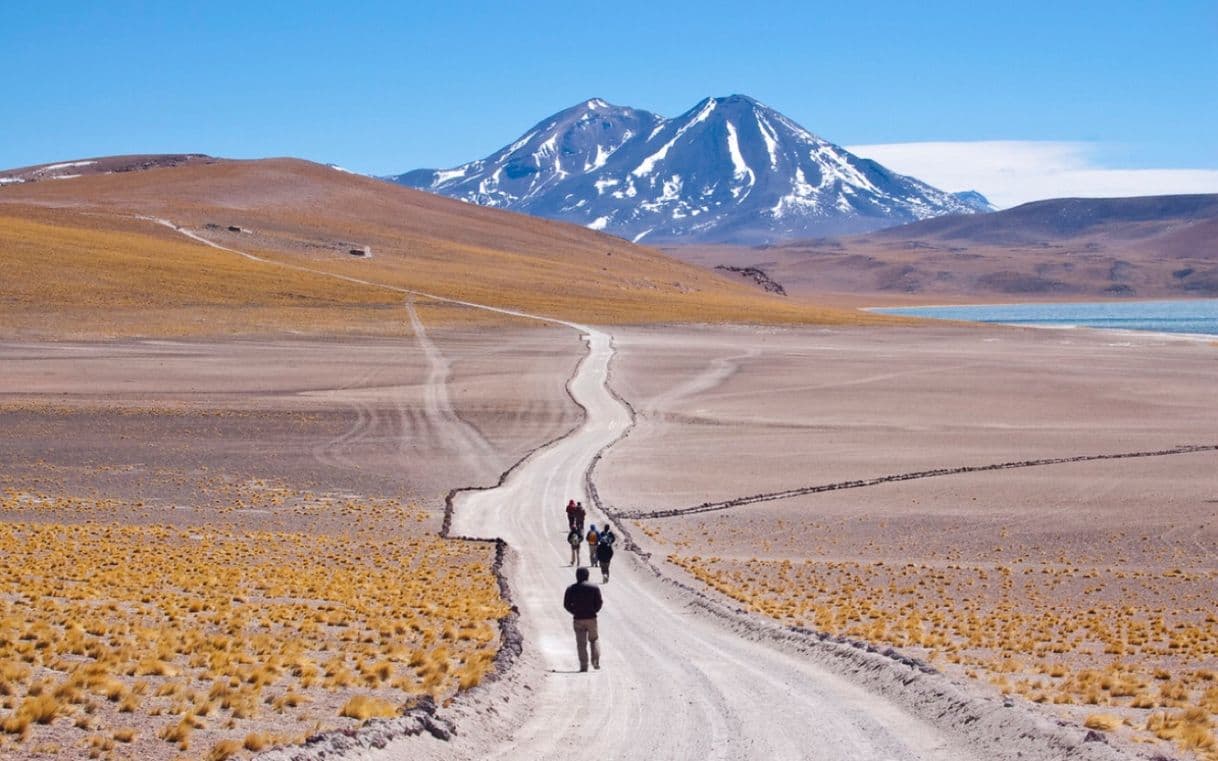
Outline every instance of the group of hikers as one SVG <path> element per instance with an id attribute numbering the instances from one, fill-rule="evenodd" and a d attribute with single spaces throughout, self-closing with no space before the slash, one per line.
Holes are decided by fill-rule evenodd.
<path id="1" fill-rule="evenodd" d="M 571 549 L 571 566 L 580 565 L 580 548 L 585 542 L 588 546 L 589 567 L 599 565 L 602 575 L 602 583 L 609 582 L 609 570 L 614 551 L 613 546 L 616 540 L 616 536 L 608 524 L 604 524 L 603 528 L 598 530 L 596 524 L 591 524 L 588 531 L 584 533 L 584 523 L 586 512 L 581 502 L 570 500 L 566 508 L 567 523 L 569 531 L 567 539 Z"/>
<path id="2" fill-rule="evenodd" d="M 585 510 L 581 502 L 570 500 L 566 508 L 568 532 L 567 541 L 571 548 L 571 565 L 579 566 L 576 571 L 576 583 L 569 586 L 564 595 L 564 608 L 572 615 L 581 672 L 587 672 L 589 663 L 589 647 L 592 668 L 600 669 L 600 657 L 597 615 L 603 604 L 600 588 L 589 583 L 589 569 L 580 565 L 580 547 L 587 542 L 589 555 L 589 565 L 599 565 L 602 573 L 602 583 L 609 582 L 609 568 L 616 536 L 607 522 L 599 531 L 594 523 L 584 533 Z"/>

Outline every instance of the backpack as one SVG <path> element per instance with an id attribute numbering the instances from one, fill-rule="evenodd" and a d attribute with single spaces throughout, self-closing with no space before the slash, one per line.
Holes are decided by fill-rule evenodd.
<path id="1" fill-rule="evenodd" d="M 590 530 L 587 535 L 587 540 L 590 545 L 596 545 L 599 540 L 599 536 L 596 531 Z"/>
<path id="2" fill-rule="evenodd" d="M 611 547 L 616 539 L 616 535 L 610 530 L 606 530 L 600 537 L 599 542 Z"/>
<path id="3" fill-rule="evenodd" d="M 572 530 L 568 536 L 568 543 L 573 547 L 577 547 L 580 545 L 581 541 L 579 534 L 577 531 Z"/>

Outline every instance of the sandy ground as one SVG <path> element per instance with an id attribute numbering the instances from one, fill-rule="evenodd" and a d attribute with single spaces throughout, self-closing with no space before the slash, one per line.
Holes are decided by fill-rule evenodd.
<path id="1" fill-rule="evenodd" d="M 581 346 L 568 333 L 542 329 L 513 332 L 441 332 L 444 354 L 431 360 L 417 338 L 344 341 L 123 341 L 107 343 L 0 344 L 0 422 L 5 430 L 4 478 L 17 487 L 27 478 L 52 479 L 66 490 L 81 486 L 119 496 L 142 495 L 145 500 L 191 497 L 193 475 L 221 473 L 236 481 L 256 478 L 280 480 L 301 489 L 348 490 L 416 500 L 438 514 L 447 491 L 457 486 L 495 483 L 501 472 L 534 446 L 570 430 L 583 413 L 566 397 L 563 382 L 576 363 Z M 180 484 L 165 474 L 188 476 Z"/>
<path id="2" fill-rule="evenodd" d="M 937 328 L 889 331 L 617 331 L 612 383 L 639 413 L 635 430 L 605 455 L 594 475 L 607 505 L 640 515 L 763 494 L 757 503 L 635 522 L 638 539 L 680 577 L 696 577 L 752 609 L 791 624 L 902 648 L 959 678 L 1053 704 L 1073 720 L 1110 707 L 1140 730 L 1154 712 L 1211 704 L 1218 654 L 1212 646 L 1218 597 L 1218 451 L 1153 454 L 1184 445 L 1218 445 L 1213 389 L 1218 353 L 1212 344 L 1151 336 L 1015 329 Z M 1046 459 L 1088 458 L 1081 461 L 952 474 L 768 500 L 765 493 L 924 471 Z M 1108 669 L 1129 681 L 1128 693 L 1097 690 L 1086 673 Z M 894 626 L 915 617 L 917 637 Z M 959 624 L 971 614 L 982 622 L 972 628 Z M 1115 459 L 1089 459 L 1114 454 L 1149 455 Z"/>
<path id="3" fill-rule="evenodd" d="M 1213 346 L 1180 340 L 1024 329 L 936 328 L 877 331 L 739 330 L 615 332 L 621 357 L 614 365 L 614 386 L 640 411 L 640 422 L 627 441 L 606 454 L 601 472 L 603 496 L 615 506 L 661 509 L 810 485 L 946 467 L 971 466 L 1031 459 L 1155 450 L 1190 443 L 1213 443 L 1218 413 L 1212 403 L 1212 381 L 1218 358 Z M 1054 470 L 1054 481 L 1068 494 L 1071 487 L 1056 477 L 1061 468 Z M 1203 476 L 1206 458 L 1200 456 L 1195 474 Z"/>

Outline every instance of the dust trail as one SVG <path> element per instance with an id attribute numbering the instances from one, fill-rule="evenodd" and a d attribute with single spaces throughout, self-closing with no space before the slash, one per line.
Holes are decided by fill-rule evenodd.
<path id="1" fill-rule="evenodd" d="M 235 249 L 230 248 L 220 245 L 201 236 L 166 219 L 146 216 L 137 216 L 138 219 L 151 221 L 171 229 L 195 241 L 214 248 L 239 255 L 250 260 L 265 263 L 274 263 L 269 260 Z"/>
<path id="2" fill-rule="evenodd" d="M 434 428 L 446 442 L 448 449 L 473 466 L 484 464 L 499 472 L 503 469 L 502 460 L 494 448 L 481 433 L 457 414 L 448 396 L 448 381 L 450 373 L 450 363 L 438 349 L 428 335 L 414 305 L 414 297 L 409 297 L 405 305 L 415 337 L 429 364 L 429 370 L 424 390 L 424 413 L 431 421 Z"/>
<path id="3" fill-rule="evenodd" d="M 713 359 L 700 374 L 682 383 L 676 385 L 656 396 L 644 405 L 640 411 L 650 414 L 660 413 L 662 408 L 689 397 L 715 388 L 727 380 L 738 371 L 742 361 L 755 357 L 761 352 L 757 347 L 744 352 Z"/>
<path id="4" fill-rule="evenodd" d="M 750 504 L 779 500 L 816 493 L 867 487 L 889 483 L 968 473 L 1004 470 L 1080 462 L 1155 457 L 1211 451 L 1218 451 L 1218 445 L 1186 445 L 1163 450 L 1039 459 L 1009 462 L 977 466 L 964 466 L 953 468 L 945 468 L 882 476 L 870 479 L 845 481 L 754 495 L 717 502 L 709 502 L 694 506 L 650 512 L 642 510 L 617 512 L 619 518 L 640 519 L 667 518 L 700 513 L 719 511 Z"/>
<path id="5" fill-rule="evenodd" d="M 448 440 L 450 448 L 471 464 L 487 463 L 499 469 L 502 460 L 484 436 L 456 414 L 447 395 L 448 363 L 429 339 L 413 305 L 413 298 L 420 297 L 506 315 L 562 325 L 586 333 L 587 327 L 572 322 L 445 297 L 425 292 L 291 263 L 270 259 L 219 244 L 170 220 L 157 217 L 137 215 L 136 218 L 166 227 L 192 240 L 212 248 L 235 254 L 252 261 L 404 294 L 410 298 L 406 306 L 415 332 L 431 366 L 426 388 L 426 422 Z M 341 453 L 352 444 L 365 438 L 378 422 L 375 410 L 365 402 L 359 418 L 354 428 L 314 454 L 319 460 L 342 464 L 345 460 Z M 406 433 L 413 427 L 401 412 L 402 430 L 398 440 L 404 440 Z"/>
<path id="6" fill-rule="evenodd" d="M 320 464 L 339 468 L 358 469 L 360 464 L 346 455 L 356 444 L 368 438 L 377 421 L 377 415 L 375 407 L 357 395 L 345 403 L 356 412 L 356 420 L 345 432 L 330 440 L 314 447 L 312 453 L 314 460 Z M 341 390 L 348 390 L 367 383 L 380 369 L 374 369 L 365 374 L 356 382 L 343 385 Z"/>

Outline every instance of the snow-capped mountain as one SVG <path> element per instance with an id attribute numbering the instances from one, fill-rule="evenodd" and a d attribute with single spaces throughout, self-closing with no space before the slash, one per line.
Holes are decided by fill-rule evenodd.
<path id="1" fill-rule="evenodd" d="M 984 195 L 975 190 L 954 192 L 952 195 L 964 203 L 974 208 L 977 212 L 986 213 L 996 211 L 997 207 L 992 204 Z"/>
<path id="2" fill-rule="evenodd" d="M 447 170 L 417 170 L 386 179 L 470 202 L 578 224 L 639 242 L 685 241 L 759 243 L 795 238 L 866 231 L 947 214 L 969 214 L 977 211 L 972 205 L 913 178 L 900 175 L 814 135 L 781 114 L 748 97 L 735 95 L 723 98 L 706 98 L 686 113 L 673 119 L 592 99 L 565 110 L 537 124 L 516 141 L 487 158 Z"/>

